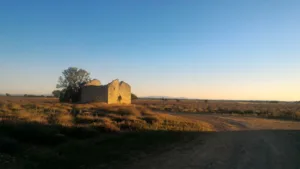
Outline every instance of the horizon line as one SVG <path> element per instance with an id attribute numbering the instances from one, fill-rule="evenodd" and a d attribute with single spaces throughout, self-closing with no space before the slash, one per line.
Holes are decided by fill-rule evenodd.
<path id="1" fill-rule="evenodd" d="M 300 100 L 269 100 L 251 99 L 213 99 L 197 98 L 181 97 L 163 96 L 138 96 L 139 99 L 161 99 L 163 98 L 168 99 L 172 99 L 189 100 L 200 100 L 217 101 L 253 101 L 260 101 L 258 102 L 270 101 L 287 102 L 300 102 Z M 1 96 L 8 97 L 24 97 L 25 94 L 11 94 L 10 96 L 6 96 L 6 94 L 0 93 L 0 98 Z M 41 96 L 46 96 L 44 97 L 50 96 L 54 96 L 51 94 L 26 94 L 26 95 Z"/>

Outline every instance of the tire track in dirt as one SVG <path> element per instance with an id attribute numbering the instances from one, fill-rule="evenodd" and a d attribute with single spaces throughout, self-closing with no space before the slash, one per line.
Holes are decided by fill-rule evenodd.
<path id="1" fill-rule="evenodd" d="M 231 119 L 227 119 L 220 117 L 222 116 L 206 115 L 191 114 L 183 113 L 172 114 L 179 116 L 192 119 L 206 122 L 212 125 L 215 131 L 229 131 L 244 130 L 249 129 L 246 124 Z"/>
<path id="2" fill-rule="evenodd" d="M 178 116 L 194 119 L 207 122 L 213 126 L 217 132 L 212 132 L 204 135 L 200 133 L 197 139 L 185 144 L 181 147 L 177 147 L 168 152 L 163 153 L 157 156 L 141 160 L 129 168 L 136 169 L 140 168 L 147 169 L 200 169 L 285 169 L 296 169 L 300 168 L 300 123 L 294 122 L 285 122 L 272 120 L 253 118 L 249 118 L 226 116 L 206 115 L 184 114 L 175 114 Z"/>

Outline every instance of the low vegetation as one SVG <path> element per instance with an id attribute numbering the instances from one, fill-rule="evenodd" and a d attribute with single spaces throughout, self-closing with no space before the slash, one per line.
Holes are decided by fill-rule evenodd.
<path id="1" fill-rule="evenodd" d="M 133 100 L 134 105 L 109 105 L 100 103 L 80 104 L 59 103 L 58 99 L 53 98 L 23 97 L 10 97 L 2 96 L 0 99 L 0 168 L 70 168 L 74 169 L 79 168 L 124 168 L 125 162 L 131 162 L 145 156 L 145 154 L 159 153 L 177 144 L 196 138 L 200 131 L 205 134 L 203 131 L 211 131 L 212 127 L 206 123 L 182 118 L 162 113 L 155 113 L 160 111 L 177 112 L 202 113 L 214 113 L 240 115 L 250 115 L 273 118 L 300 119 L 300 104 L 288 102 L 253 102 L 194 100 L 171 100 L 167 99 L 161 100 L 147 100 L 137 99 Z"/>
<path id="2" fill-rule="evenodd" d="M 159 111 L 195 113 L 213 113 L 222 114 L 243 115 L 260 116 L 258 117 L 274 118 L 294 120 L 300 120 L 300 106 L 299 102 L 290 102 L 268 101 L 220 101 L 198 100 L 180 100 L 178 99 L 174 100 L 168 99 L 170 100 L 162 99 L 137 99 L 139 100 L 134 100 L 134 104 L 142 105 L 152 110 Z"/>
<path id="3" fill-rule="evenodd" d="M 143 106 L 139 105 L 110 105 L 98 103 L 84 104 L 72 104 L 55 102 L 51 99 L 43 99 L 38 102 L 34 99 L 24 98 L 20 100 L 10 100 L 0 99 L 0 168 L 106 168 L 109 166 L 117 167 L 120 161 L 134 160 L 142 155 L 151 153 L 154 150 L 164 150 L 168 145 L 177 144 L 188 139 L 193 139 L 195 136 L 195 132 L 212 130 L 210 125 L 204 122 L 198 122 L 165 114 L 158 114 Z"/>

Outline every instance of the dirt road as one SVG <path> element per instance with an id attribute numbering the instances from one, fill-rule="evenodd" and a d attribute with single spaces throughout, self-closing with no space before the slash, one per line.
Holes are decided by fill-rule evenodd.
<path id="1" fill-rule="evenodd" d="M 138 162 L 129 168 L 138 169 L 223 169 L 300 169 L 300 123 L 296 122 L 275 120 L 247 117 L 239 117 L 212 115 L 178 114 L 177 115 L 209 122 L 213 126 L 217 132 L 214 132 L 206 134 L 199 134 L 199 137 L 185 145 L 181 145 L 168 152 L 146 158 Z"/>

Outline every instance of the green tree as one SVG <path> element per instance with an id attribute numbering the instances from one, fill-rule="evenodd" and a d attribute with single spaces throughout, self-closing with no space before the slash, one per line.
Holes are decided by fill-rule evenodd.
<path id="1" fill-rule="evenodd" d="M 52 93 L 53 96 L 57 98 L 59 98 L 61 93 L 61 91 L 59 90 L 54 90 Z"/>
<path id="2" fill-rule="evenodd" d="M 134 100 L 139 98 L 135 95 L 136 94 L 131 93 L 131 100 Z"/>
<path id="3" fill-rule="evenodd" d="M 6 93 L 6 96 L 12 96 L 8 93 Z"/>
<path id="4" fill-rule="evenodd" d="M 58 83 L 56 87 L 59 89 L 61 89 L 60 97 L 60 101 L 65 102 L 70 102 L 70 101 L 74 102 L 78 102 L 80 99 L 80 86 L 85 83 L 89 81 L 90 81 L 90 73 L 83 69 L 81 69 L 74 67 L 70 67 L 62 72 L 62 76 L 59 77 Z"/>

